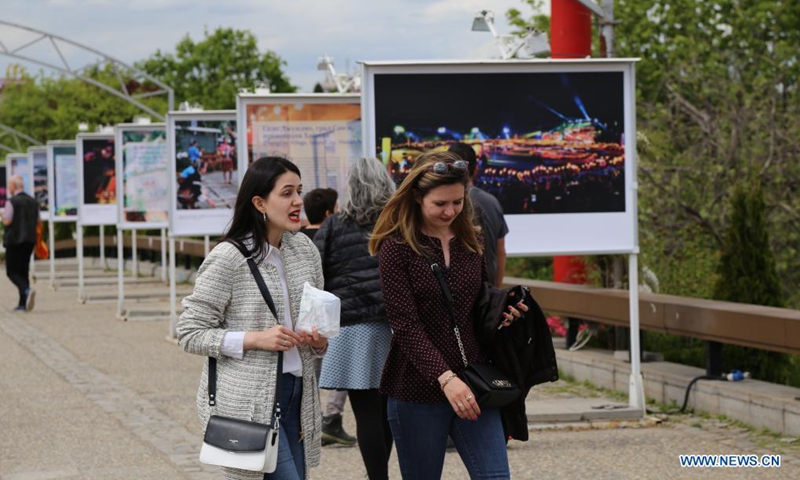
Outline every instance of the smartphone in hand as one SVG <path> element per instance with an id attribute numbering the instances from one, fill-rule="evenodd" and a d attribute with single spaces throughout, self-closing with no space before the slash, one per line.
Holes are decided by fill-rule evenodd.
<path id="1" fill-rule="evenodd" d="M 528 289 L 523 286 L 517 285 L 510 290 L 506 297 L 504 309 L 505 314 L 509 312 L 508 307 L 512 306 L 517 309 L 517 304 L 524 301 L 529 293 Z M 502 329 L 504 325 L 501 323 L 497 330 Z"/>
<path id="2" fill-rule="evenodd" d="M 506 311 L 508 306 L 513 306 L 516 308 L 517 303 L 523 302 L 526 298 L 528 294 L 528 289 L 523 286 L 517 285 L 510 290 L 506 297 Z"/>

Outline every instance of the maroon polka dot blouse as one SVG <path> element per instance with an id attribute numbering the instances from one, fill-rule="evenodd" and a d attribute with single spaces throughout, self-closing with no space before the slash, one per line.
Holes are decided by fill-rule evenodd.
<path id="1" fill-rule="evenodd" d="M 393 333 L 389 355 L 382 374 L 381 393 L 402 401 L 430 403 L 445 402 L 446 398 L 438 385 L 438 377 L 448 369 L 460 374 L 464 365 L 441 288 L 427 260 L 416 253 L 398 237 L 382 243 L 379 253 L 379 273 L 388 317 Z M 428 249 L 430 257 L 439 264 L 453 296 L 455 314 L 468 362 L 474 362 L 481 358 L 472 320 L 472 310 L 481 285 L 487 276 L 482 255 L 469 252 L 457 238 L 450 239 L 450 265 L 446 268 L 440 239 L 421 235 L 420 244 Z"/>

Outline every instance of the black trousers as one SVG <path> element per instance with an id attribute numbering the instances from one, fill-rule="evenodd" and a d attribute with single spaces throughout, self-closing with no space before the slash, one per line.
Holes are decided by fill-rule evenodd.
<path id="1" fill-rule="evenodd" d="M 7 276 L 18 289 L 20 298 L 19 303 L 20 306 L 25 306 L 25 302 L 26 298 L 25 293 L 29 288 L 29 271 L 31 255 L 34 248 L 34 243 L 23 243 L 6 247 L 6 256 Z"/>
<path id="2" fill-rule="evenodd" d="M 381 395 L 377 389 L 368 390 L 348 390 L 349 397 L 356 421 L 358 444 L 370 480 L 386 480 L 388 476 L 388 465 L 393 443 L 393 438 L 387 418 L 387 397 Z"/>

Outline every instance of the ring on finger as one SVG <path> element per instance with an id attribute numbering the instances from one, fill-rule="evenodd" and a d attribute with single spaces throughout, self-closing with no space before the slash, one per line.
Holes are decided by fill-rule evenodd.
<path id="1" fill-rule="evenodd" d="M 460 410 L 463 410 L 464 408 L 463 404 L 460 402 L 458 402 L 457 405 Z"/>
<path id="2" fill-rule="evenodd" d="M 473 397 L 473 396 L 474 395 L 470 394 L 466 396 L 465 399 L 468 402 L 472 401 Z"/>

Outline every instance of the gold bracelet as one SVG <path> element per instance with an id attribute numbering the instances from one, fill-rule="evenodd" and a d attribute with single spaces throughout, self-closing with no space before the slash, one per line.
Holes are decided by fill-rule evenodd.
<path id="1" fill-rule="evenodd" d="M 440 385 L 441 390 L 444 391 L 445 387 L 455 378 L 457 377 L 457 373 L 451 373 Z"/>

